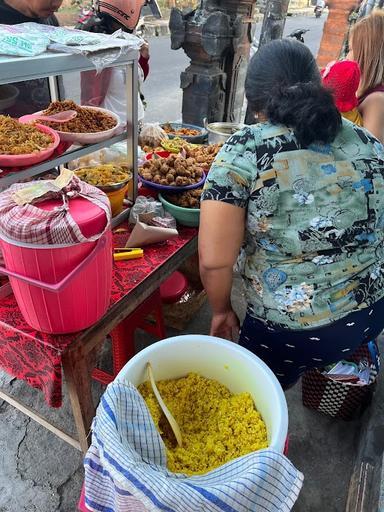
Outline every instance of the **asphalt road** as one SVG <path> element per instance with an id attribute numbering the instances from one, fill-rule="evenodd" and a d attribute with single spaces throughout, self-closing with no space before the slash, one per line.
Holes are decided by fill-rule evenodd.
<path id="1" fill-rule="evenodd" d="M 151 59 L 150 64 L 150 73 L 144 86 L 143 91 L 148 105 L 145 118 L 147 122 L 156 122 L 173 121 L 181 119 L 182 93 L 180 87 L 180 74 L 189 64 L 189 60 L 182 49 L 175 51 L 171 50 L 169 36 L 149 38 Z M 306 28 L 310 31 L 304 36 L 306 44 L 316 56 L 322 35 L 323 26 L 326 16 L 317 19 L 313 16 L 295 16 L 287 18 L 285 29 L 285 36 L 298 28 Z M 256 38 L 261 28 L 261 22 L 256 27 Z"/>

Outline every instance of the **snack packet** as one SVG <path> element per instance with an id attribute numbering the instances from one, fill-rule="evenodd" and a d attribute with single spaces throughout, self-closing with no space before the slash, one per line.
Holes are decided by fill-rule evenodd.
<path id="1" fill-rule="evenodd" d="M 50 42 L 49 37 L 43 33 L 31 32 L 22 24 L 17 25 L 0 25 L 0 54 L 11 56 L 24 56 L 29 57 L 38 55 L 45 52 Z"/>

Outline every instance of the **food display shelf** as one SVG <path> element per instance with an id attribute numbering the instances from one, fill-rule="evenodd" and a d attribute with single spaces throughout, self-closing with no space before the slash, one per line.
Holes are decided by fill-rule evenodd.
<path id="1" fill-rule="evenodd" d="M 40 78 L 44 78 L 50 76 L 61 75 L 67 73 L 94 70 L 95 68 L 91 60 L 80 54 L 73 54 L 46 52 L 42 54 L 34 57 L 12 57 L 0 56 L 0 85 Z M 133 64 L 137 61 L 137 51 L 129 49 L 123 52 L 121 56 L 112 63 L 109 67 L 121 66 Z"/>
<path id="2" fill-rule="evenodd" d="M 94 152 L 123 140 L 127 140 L 127 162 L 133 172 L 134 185 L 133 200 L 136 196 L 138 177 L 137 169 L 138 125 L 138 109 L 137 105 L 138 95 L 138 73 L 137 69 L 138 53 L 135 49 L 123 49 L 120 56 L 106 67 L 126 67 L 127 123 L 127 131 L 108 140 L 103 142 L 71 149 L 61 155 L 23 170 L 12 172 L 8 169 L 0 179 L 0 191 L 16 182 L 39 175 L 56 167 L 69 162 L 74 159 Z M 31 80 L 41 78 L 60 76 L 66 74 L 94 70 L 95 66 L 90 59 L 80 54 L 46 52 L 34 57 L 0 57 L 0 85 Z M 55 80 L 50 78 L 51 98 L 57 97 L 57 91 L 54 84 Z M 122 220 L 130 210 L 126 209 L 118 218 Z"/>
<path id="3" fill-rule="evenodd" d="M 91 153 L 103 148 L 108 147 L 116 143 L 127 139 L 128 134 L 125 132 L 106 141 L 81 147 L 78 146 L 74 149 L 69 149 L 68 151 L 57 157 L 52 158 L 30 167 L 24 170 L 20 170 L 13 172 L 9 172 L 6 176 L 2 177 L 0 172 L 0 190 L 6 188 L 16 181 L 18 181 L 42 174 L 54 168 Z"/>

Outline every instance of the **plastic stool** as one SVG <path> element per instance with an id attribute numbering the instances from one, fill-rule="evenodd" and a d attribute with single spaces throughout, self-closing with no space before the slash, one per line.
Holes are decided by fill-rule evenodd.
<path id="1" fill-rule="evenodd" d="M 92 371 L 92 378 L 106 385 L 113 381 L 114 379 L 130 358 L 132 358 L 135 354 L 134 336 L 136 329 L 141 329 L 149 333 L 162 339 L 166 338 L 161 298 L 159 289 L 157 289 L 110 333 L 112 343 L 113 375 L 107 372 L 96 368 Z M 151 314 L 154 318 L 156 323 L 152 323 L 146 319 Z"/>
<path id="2" fill-rule="evenodd" d="M 164 303 L 176 303 L 184 294 L 188 287 L 188 282 L 185 276 L 180 272 L 176 270 L 160 287 L 160 291 L 161 301 Z"/>

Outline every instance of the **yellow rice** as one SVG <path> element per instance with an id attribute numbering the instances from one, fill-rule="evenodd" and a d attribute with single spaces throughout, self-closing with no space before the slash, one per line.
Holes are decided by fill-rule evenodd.
<path id="1" fill-rule="evenodd" d="M 155 424 L 162 437 L 167 450 L 167 466 L 172 472 L 190 475 L 203 474 L 216 468 L 231 460 L 268 446 L 266 426 L 261 416 L 256 409 L 250 393 L 234 395 L 224 386 L 217 381 L 208 379 L 191 372 L 187 377 L 157 382 L 160 393 L 179 425 L 183 439 L 183 447 L 178 447 L 170 427 L 161 410 L 148 382 L 141 384 L 139 390 L 145 400 Z"/>

